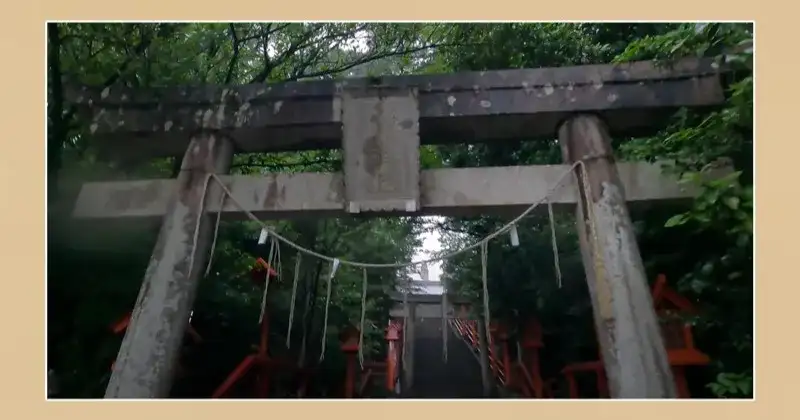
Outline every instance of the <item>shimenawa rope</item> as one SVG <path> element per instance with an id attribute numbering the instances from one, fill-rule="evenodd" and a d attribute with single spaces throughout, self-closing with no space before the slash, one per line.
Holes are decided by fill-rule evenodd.
<path id="1" fill-rule="evenodd" d="M 489 328 L 490 319 L 487 277 L 486 273 L 487 251 L 486 246 L 489 241 L 511 229 L 544 201 L 548 200 L 548 209 L 551 221 L 551 231 L 555 248 L 555 240 L 552 212 L 552 206 L 549 200 L 550 196 L 577 167 L 581 166 L 583 188 L 587 196 L 591 198 L 591 191 L 583 161 L 576 161 L 559 178 L 541 199 L 533 203 L 517 217 L 479 241 L 455 251 L 420 261 L 388 264 L 382 263 L 367 263 L 345 260 L 325 255 L 303 247 L 280 235 L 244 207 L 233 195 L 217 174 L 210 173 L 205 176 L 198 212 L 203 216 L 205 199 L 211 179 L 215 180 L 223 191 L 216 220 L 210 258 L 206 270 L 208 274 L 213 256 L 222 211 L 227 197 L 253 221 L 268 231 L 272 239 L 268 265 L 273 268 L 273 249 L 277 245 L 278 261 L 280 251 L 278 241 L 290 246 L 299 252 L 332 262 L 332 270 L 328 278 L 325 317 L 320 360 L 324 359 L 326 343 L 327 324 L 333 275 L 340 264 L 365 268 L 401 268 L 449 259 L 481 246 L 482 266 L 482 277 L 484 289 L 484 300 L 486 328 Z M 191 277 L 202 218 L 198 217 L 193 235 L 192 250 L 190 256 L 188 277 Z M 263 319 L 269 283 L 269 270 L 268 268 L 265 283 L 265 288 L 259 320 Z M 408 320 L 408 311 L 406 310 L 403 331 L 404 351 L 406 342 L 406 332 Z M 588 223 L 593 224 L 593 210 L 591 204 L 587 208 Z M 557 259 L 557 249 L 555 249 L 556 271 L 560 286 L 561 280 L 560 269 Z M 598 241 L 593 226 L 589 226 L 595 243 Z M 404 293 L 404 305 L 407 310 L 407 289 Z M 405 362 L 405 350 L 402 356 Z"/>

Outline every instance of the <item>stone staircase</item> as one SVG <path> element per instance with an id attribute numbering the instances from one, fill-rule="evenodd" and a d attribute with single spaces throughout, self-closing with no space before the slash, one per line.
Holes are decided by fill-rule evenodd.
<path id="1" fill-rule="evenodd" d="M 447 353 L 447 361 L 443 361 L 443 350 L 442 323 L 441 318 L 418 318 L 415 323 L 415 328 L 413 378 L 413 386 L 402 394 L 402 398 L 447 399 L 482 398 L 482 386 L 480 366 L 478 360 L 472 350 L 457 334 L 453 328 L 448 328 Z"/>

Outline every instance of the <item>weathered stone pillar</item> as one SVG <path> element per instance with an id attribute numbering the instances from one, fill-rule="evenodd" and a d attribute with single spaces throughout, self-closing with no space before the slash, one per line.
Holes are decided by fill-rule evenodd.
<path id="1" fill-rule="evenodd" d="M 177 178 L 177 190 L 165 217 L 138 297 L 106 391 L 106 398 L 166 398 L 169 394 L 187 323 L 199 281 L 205 271 L 211 239 L 214 219 L 211 215 L 199 213 L 208 172 L 227 173 L 232 161 L 234 145 L 227 139 L 207 132 L 193 137 L 183 158 L 181 170 Z M 219 202 L 221 191 L 214 181 L 210 181 L 204 204 Z M 195 232 L 198 218 L 202 218 L 199 232 Z M 193 248 L 194 235 L 197 235 L 197 246 Z"/>
<path id="2" fill-rule="evenodd" d="M 577 115 L 566 121 L 559 129 L 559 141 L 566 162 L 584 161 L 591 196 L 587 196 L 587 188 L 582 179 L 583 168 L 579 167 L 576 172 L 580 193 L 577 222 L 582 256 L 593 305 L 596 329 L 612 398 L 674 398 L 676 393 L 667 357 L 630 216 L 626 206 L 625 195 L 618 174 L 606 125 L 597 117 L 592 115 Z M 592 215 L 594 223 L 589 222 Z"/>

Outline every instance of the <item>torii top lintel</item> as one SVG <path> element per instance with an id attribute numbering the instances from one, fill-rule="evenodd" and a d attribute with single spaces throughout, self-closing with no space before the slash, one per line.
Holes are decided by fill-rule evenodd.
<path id="1" fill-rule="evenodd" d="M 443 75 L 398 76 L 231 86 L 194 86 L 136 89 L 119 86 L 100 88 L 68 87 L 65 99 L 91 118 L 90 131 L 101 140 L 102 147 L 111 153 L 139 157 L 178 156 L 184 153 L 191 133 L 201 130 L 218 130 L 233 138 L 240 152 L 257 152 L 339 148 L 342 136 L 342 92 L 371 95 L 381 95 L 412 91 L 418 99 L 420 142 L 425 144 L 553 137 L 563 117 L 576 112 L 600 113 L 614 135 L 647 134 L 661 127 L 666 117 L 677 108 L 711 106 L 724 102 L 719 68 L 713 60 L 690 58 L 667 64 L 644 61 L 620 64 L 471 72 Z"/>

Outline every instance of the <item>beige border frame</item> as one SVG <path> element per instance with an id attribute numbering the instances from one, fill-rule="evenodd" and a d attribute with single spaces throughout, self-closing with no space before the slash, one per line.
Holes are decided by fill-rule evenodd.
<path id="1" fill-rule="evenodd" d="M 454 1 L 405 1 L 402 9 L 379 10 L 385 7 L 374 1 L 354 0 L 308 5 L 247 0 L 229 8 L 205 7 L 194 1 L 139 0 L 120 4 L 119 12 L 112 12 L 112 3 L 93 0 L 49 1 L 11 3 L 22 12 L 8 18 L 0 40 L 4 57 L 4 118 L 7 122 L 2 138 L 10 149 L 0 154 L 0 170 L 10 206 L 3 206 L 4 249 L 2 255 L 8 287 L 0 321 L 3 333 L 2 356 L 4 379 L 2 383 L 3 412 L 13 415 L 78 416 L 91 419 L 159 417 L 170 418 L 217 419 L 235 414 L 259 416 L 363 416 L 401 419 L 417 413 L 433 417 L 455 416 L 465 418 L 557 417 L 608 418 L 676 418 L 703 417 L 754 419 L 758 413 L 773 418 L 790 418 L 790 392 L 797 380 L 781 363 L 781 355 L 789 356 L 789 332 L 798 329 L 790 325 L 793 291 L 778 291 L 777 282 L 783 279 L 785 286 L 797 289 L 789 250 L 798 245 L 786 241 L 779 247 L 780 233 L 796 230 L 797 222 L 790 218 L 800 210 L 788 194 L 781 200 L 780 191 L 797 191 L 793 176 L 789 172 L 796 142 L 785 141 L 780 151 L 772 142 L 759 142 L 757 153 L 758 208 L 769 216 L 758 222 L 757 278 L 764 282 L 757 290 L 757 402 L 713 402 L 691 401 L 653 402 L 477 401 L 432 402 L 376 401 L 369 402 L 317 401 L 236 403 L 232 402 L 166 402 L 137 404 L 132 402 L 45 402 L 44 305 L 46 271 L 43 256 L 45 249 L 45 159 L 44 107 L 45 101 L 45 19 L 64 20 L 124 19 L 129 20 L 171 19 L 221 20 L 228 19 L 267 20 L 287 19 L 304 20 L 370 19 L 417 20 L 499 20 L 520 19 L 526 14 L 530 20 L 640 19 L 677 20 L 706 19 L 757 20 L 757 68 L 767 67 L 768 78 L 757 80 L 758 118 L 758 138 L 794 137 L 789 126 L 782 136 L 779 130 L 792 103 L 780 104 L 779 92 L 788 88 L 791 66 L 777 64 L 778 50 L 784 59 L 797 59 L 791 40 L 796 38 L 796 27 L 789 19 L 792 13 L 760 3 L 731 1 L 707 2 L 675 0 L 662 4 L 625 0 L 603 2 L 563 0 L 554 8 L 550 2 L 494 2 L 487 8 Z M 777 271 L 780 264 L 786 264 L 787 274 L 779 275 Z M 779 51 L 777 41 L 787 42 Z M 746 5 L 755 5 L 749 14 Z"/>

